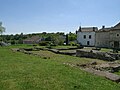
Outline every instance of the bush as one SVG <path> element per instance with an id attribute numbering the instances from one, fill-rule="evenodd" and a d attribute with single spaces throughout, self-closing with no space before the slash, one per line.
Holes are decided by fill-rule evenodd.
<path id="1" fill-rule="evenodd" d="M 74 42 L 70 42 L 70 43 L 71 46 L 75 46 L 78 45 Z"/>
<path id="2" fill-rule="evenodd" d="M 13 40 L 12 39 L 11 44 L 16 44 L 15 40 Z"/>
<path id="3" fill-rule="evenodd" d="M 37 44 L 33 44 L 33 46 L 37 46 Z"/>
<path id="4" fill-rule="evenodd" d="M 81 44 L 77 44 L 77 48 L 81 49 L 84 48 Z"/>
<path id="5" fill-rule="evenodd" d="M 46 41 L 42 41 L 38 44 L 41 46 L 46 46 L 50 45 L 50 42 Z"/>
<path id="6" fill-rule="evenodd" d="M 51 43 L 50 46 L 58 46 L 55 44 Z"/>

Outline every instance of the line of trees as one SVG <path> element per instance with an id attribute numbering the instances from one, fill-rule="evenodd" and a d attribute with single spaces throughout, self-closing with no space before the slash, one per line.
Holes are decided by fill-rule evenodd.
<path id="1" fill-rule="evenodd" d="M 64 45 L 62 44 L 66 43 L 66 37 L 65 33 L 61 32 L 53 33 L 46 33 L 48 32 L 38 33 L 26 34 L 20 33 L 22 34 L 18 34 L 12 35 L 14 34 L 8 35 L 2 35 L 3 32 L 5 32 L 5 27 L 2 26 L 2 22 L 0 22 L 0 35 L 1 33 L 0 37 L 0 41 L 5 41 L 3 42 L 14 44 L 21 44 L 24 42 L 22 41 L 33 36 L 37 36 L 41 37 L 43 41 L 45 41 L 49 42 L 54 45 Z M 72 41 L 75 41 L 77 37 L 78 36 L 74 33 L 69 32 L 69 34 L 67 34 L 68 38 L 68 41 L 67 41 L 69 45 L 70 43 L 69 42 L 72 42 L 73 45 L 74 42 Z"/>
<path id="2" fill-rule="evenodd" d="M 0 40 L 6 42 L 6 43 L 17 44 L 23 44 L 23 40 L 24 40 L 33 36 L 38 36 L 42 38 L 42 41 L 46 41 L 49 42 L 54 45 L 64 45 L 62 44 L 66 43 L 66 35 L 65 34 L 60 32 L 56 33 L 48 33 L 42 32 L 44 33 L 36 33 L 30 34 L 26 34 L 20 33 L 22 34 L 18 34 L 12 35 L 14 34 L 8 35 L 4 35 L 0 36 Z M 76 35 L 75 33 L 71 33 L 67 34 L 68 36 L 68 44 L 71 44 L 69 43 L 74 44 L 74 40 L 75 41 L 77 36 Z"/>

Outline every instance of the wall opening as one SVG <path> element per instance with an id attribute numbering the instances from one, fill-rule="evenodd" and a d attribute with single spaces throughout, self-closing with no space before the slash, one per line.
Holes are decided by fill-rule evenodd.
<path id="1" fill-rule="evenodd" d="M 90 45 L 90 41 L 87 41 L 87 45 Z"/>
<path id="2" fill-rule="evenodd" d="M 119 48 L 119 42 L 118 41 L 114 41 L 114 48 Z"/>

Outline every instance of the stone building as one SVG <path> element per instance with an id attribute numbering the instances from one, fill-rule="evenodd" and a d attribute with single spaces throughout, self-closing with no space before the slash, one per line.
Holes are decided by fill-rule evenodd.
<path id="1" fill-rule="evenodd" d="M 85 27 L 81 28 L 81 26 L 80 26 L 77 32 L 77 42 L 83 46 L 95 46 L 95 31 L 99 30 L 98 29 L 97 27 Z"/>
<path id="2" fill-rule="evenodd" d="M 113 27 L 107 28 L 106 29 L 104 25 L 102 28 L 103 29 L 101 29 L 97 31 L 96 30 L 95 37 L 95 45 L 96 47 L 100 47 L 113 48 L 120 49 L 120 23 L 119 23 Z"/>
<path id="3" fill-rule="evenodd" d="M 95 47 L 102 47 L 107 48 L 111 45 L 109 45 L 110 34 L 109 36 L 110 32 L 110 29 L 112 28 L 105 28 L 105 26 L 103 26 L 101 30 L 100 28 L 97 32 L 96 30 L 95 37 Z"/>
<path id="4" fill-rule="evenodd" d="M 101 47 L 107 48 L 111 48 L 120 49 L 120 21 L 118 24 L 113 27 L 106 28 L 105 26 L 102 26 L 102 28 L 98 30 L 98 28 L 96 27 L 83 27 L 82 29 L 80 26 L 77 32 L 77 39 L 78 43 L 84 46 L 93 46 L 103 48 Z"/>
<path id="5" fill-rule="evenodd" d="M 110 33 L 110 48 L 113 48 L 120 49 L 120 23 L 118 23 L 118 24 L 111 28 Z"/>
<path id="6" fill-rule="evenodd" d="M 41 40 L 42 39 L 38 36 L 33 36 L 29 38 L 28 38 L 24 40 L 23 39 L 23 44 L 38 44 Z"/>

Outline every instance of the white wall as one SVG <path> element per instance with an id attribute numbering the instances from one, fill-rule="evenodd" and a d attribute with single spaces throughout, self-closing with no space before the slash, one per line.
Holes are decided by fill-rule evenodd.
<path id="1" fill-rule="evenodd" d="M 89 47 L 90 46 L 94 46 L 95 44 L 95 32 L 77 32 L 77 39 L 78 43 L 81 43 L 83 45 L 88 46 L 87 43 L 88 40 L 90 43 Z M 86 39 L 84 39 L 84 35 L 86 35 Z M 91 35 L 91 39 L 89 39 L 89 35 Z"/>

